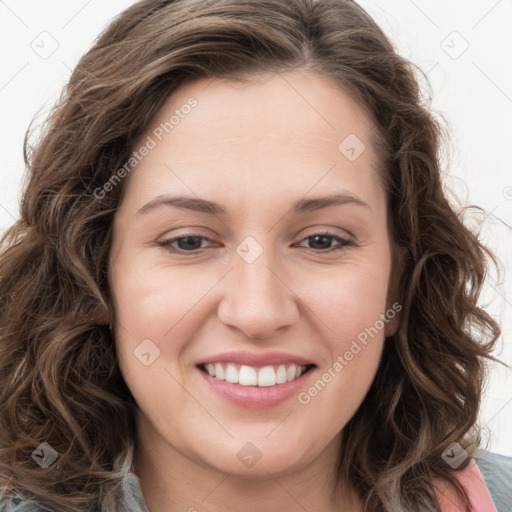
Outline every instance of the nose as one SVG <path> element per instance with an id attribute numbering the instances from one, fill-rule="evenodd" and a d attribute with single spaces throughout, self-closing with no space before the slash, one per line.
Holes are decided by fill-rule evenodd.
<path id="1" fill-rule="evenodd" d="M 224 288 L 218 311 L 218 317 L 224 324 L 238 329 L 243 332 L 246 337 L 263 339 L 275 336 L 277 331 L 281 331 L 287 326 L 291 326 L 299 319 L 298 298 L 289 282 L 289 273 L 281 270 L 281 266 L 276 265 L 267 255 L 266 250 L 254 262 L 248 263 L 236 255 L 233 269 L 224 281 Z"/>

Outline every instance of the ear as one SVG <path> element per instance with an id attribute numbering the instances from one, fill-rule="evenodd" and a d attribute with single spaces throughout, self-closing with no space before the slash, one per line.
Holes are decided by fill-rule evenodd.
<path id="1" fill-rule="evenodd" d="M 397 332 L 400 322 L 400 312 L 403 307 L 400 301 L 400 283 L 404 268 L 405 268 L 405 261 L 407 252 L 407 248 L 403 247 L 394 247 L 392 250 L 392 259 L 390 277 L 388 289 L 386 316 L 388 320 L 385 327 L 385 337 L 393 336 Z"/>

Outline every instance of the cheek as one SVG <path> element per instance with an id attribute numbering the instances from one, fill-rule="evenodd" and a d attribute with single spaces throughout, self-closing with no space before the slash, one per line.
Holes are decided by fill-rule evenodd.
<path id="1" fill-rule="evenodd" d="M 332 438 L 342 430 L 354 415 L 360 406 L 372 383 L 379 364 L 384 338 L 377 336 L 365 345 L 357 341 L 353 344 L 343 347 L 344 351 L 333 359 L 333 363 L 317 374 L 316 379 L 311 381 L 310 385 L 300 392 L 297 398 L 299 411 L 301 416 L 310 418 L 309 422 L 315 425 L 322 425 L 322 435 L 326 438 Z"/>
<path id="2" fill-rule="evenodd" d="M 317 287 L 308 291 L 304 288 L 304 300 L 320 321 L 316 323 L 322 331 L 322 339 L 329 352 L 329 359 L 318 374 L 316 380 L 298 396 L 298 402 L 310 412 L 316 421 L 329 425 L 333 434 L 341 429 L 351 418 L 363 400 L 373 380 L 379 364 L 385 337 L 385 327 L 390 320 L 387 316 L 386 305 L 388 282 L 388 275 L 385 257 L 381 264 L 359 266 L 354 264 L 329 275 L 329 279 L 316 279 Z"/>
<path id="3" fill-rule="evenodd" d="M 152 267 L 144 263 L 144 258 L 132 259 L 127 257 L 119 260 L 113 273 L 111 280 L 114 293 L 116 317 L 119 324 L 136 337 L 146 337 L 152 335 L 160 339 L 166 335 L 194 306 L 211 286 L 211 277 L 206 273 L 200 273 L 190 267 L 181 267 L 177 269 Z"/>
<path id="4" fill-rule="evenodd" d="M 115 333 L 117 355 L 122 373 L 136 400 L 148 400 L 144 396 L 144 390 L 155 387 L 150 394 L 158 395 L 162 391 L 161 386 L 152 385 L 171 380 L 165 371 L 171 371 L 177 378 L 181 378 L 179 367 L 183 348 L 193 336 L 194 324 L 188 320 L 195 307 L 211 286 L 208 276 L 192 272 L 192 268 L 168 269 L 152 267 L 144 258 L 131 258 L 128 252 L 117 258 L 111 267 L 110 281 L 113 292 L 116 324 Z"/>
<path id="5" fill-rule="evenodd" d="M 166 404 L 168 410 L 178 411 L 186 406 L 187 396 L 183 394 L 179 384 L 183 379 L 180 365 L 182 352 L 193 334 L 192 323 L 188 321 L 190 313 L 209 288 L 206 277 L 193 276 L 190 269 L 158 269 L 141 262 L 141 258 L 130 259 L 130 254 L 121 256 L 112 267 L 111 279 L 116 315 L 115 337 L 118 361 L 125 381 L 136 401 L 151 418 L 157 428 L 163 431 L 167 429 L 170 415 L 162 413 L 162 404 Z M 171 395 L 173 400 L 169 401 Z"/>
<path id="6" fill-rule="evenodd" d="M 180 350 L 179 340 L 191 338 L 199 327 L 198 310 L 205 314 L 204 307 L 215 308 L 206 297 L 215 287 L 222 273 L 205 268 L 199 272 L 196 265 L 172 267 L 161 264 L 156 266 L 146 263 L 144 259 L 132 257 L 128 251 L 112 265 L 111 280 L 121 349 L 133 351 L 142 340 L 151 339 L 168 354 Z M 341 265 L 319 266 L 314 270 L 297 268 L 283 276 L 305 307 L 302 313 L 304 324 L 321 331 L 330 346 L 329 351 L 333 357 L 348 350 L 351 341 L 373 326 L 381 314 L 385 312 L 388 278 L 385 257 L 380 261 L 348 261 Z M 172 344 L 168 343 L 170 336 L 174 340 Z M 218 295 L 216 300 L 223 300 Z"/>
<path id="7" fill-rule="evenodd" d="M 354 276 L 350 279 L 333 280 L 331 291 L 310 301 L 311 309 L 319 313 L 322 321 L 318 323 L 323 330 L 322 340 L 328 353 L 325 364 L 317 373 L 316 378 L 297 397 L 300 407 L 318 424 L 325 425 L 324 430 L 329 430 L 329 434 L 333 436 L 342 429 L 356 412 L 369 389 L 378 369 L 385 338 L 384 333 L 385 323 L 382 319 L 383 314 L 385 318 L 386 284 Z"/>
<path id="8" fill-rule="evenodd" d="M 379 319 L 379 315 L 385 313 L 388 284 L 388 270 L 385 266 L 377 265 L 347 264 L 334 271 L 332 270 L 324 275 L 317 275 L 310 285 L 303 287 L 303 299 L 321 321 L 328 333 L 335 338 L 342 349 L 346 342 L 358 336 L 359 333 L 372 326 Z"/>

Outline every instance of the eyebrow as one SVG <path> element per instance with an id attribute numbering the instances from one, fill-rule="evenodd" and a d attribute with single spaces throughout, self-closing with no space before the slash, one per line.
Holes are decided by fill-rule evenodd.
<path id="1" fill-rule="evenodd" d="M 186 196 L 161 195 L 153 199 L 138 210 L 137 214 L 144 214 L 161 206 L 168 206 L 180 208 L 213 215 L 226 216 L 228 213 L 227 209 L 219 203 L 203 199 Z M 301 199 L 292 205 L 292 210 L 294 214 L 303 214 L 336 205 L 352 204 L 372 210 L 369 205 L 351 193 L 341 193 L 326 196 Z"/>

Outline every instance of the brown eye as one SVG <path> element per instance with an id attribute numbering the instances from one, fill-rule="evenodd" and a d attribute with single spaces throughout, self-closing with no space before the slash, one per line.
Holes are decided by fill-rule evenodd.
<path id="1" fill-rule="evenodd" d="M 181 252 L 186 253 L 202 252 L 199 250 L 202 249 L 201 242 L 203 240 L 210 240 L 206 237 L 195 234 L 189 234 L 184 236 L 183 236 L 161 241 L 157 243 L 160 246 L 171 252 L 177 253 Z"/>
<path id="2" fill-rule="evenodd" d="M 353 245 L 352 241 L 334 234 L 327 232 L 322 232 L 320 233 L 316 233 L 305 238 L 304 241 L 309 240 L 310 245 L 311 246 L 307 248 L 318 252 L 329 252 L 339 250 L 349 245 Z M 332 247 L 333 241 L 337 241 L 339 245 Z"/>

